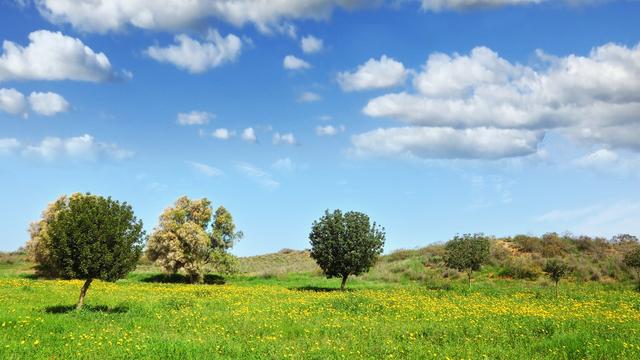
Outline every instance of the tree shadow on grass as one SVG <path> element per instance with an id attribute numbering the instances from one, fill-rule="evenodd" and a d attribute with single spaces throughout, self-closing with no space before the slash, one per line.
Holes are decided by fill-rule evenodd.
<path id="1" fill-rule="evenodd" d="M 330 287 L 308 286 L 302 286 L 298 287 L 292 287 L 288 290 L 301 291 L 322 292 L 341 292 L 342 290 L 339 288 Z M 354 290 L 348 288 L 343 291 L 347 292 L 353 291 Z"/>
<path id="2" fill-rule="evenodd" d="M 119 314 L 128 312 L 129 308 L 125 306 L 120 305 L 115 307 L 109 307 L 105 305 L 84 305 L 81 311 L 96 312 L 100 313 L 115 314 Z M 62 314 L 75 312 L 77 306 L 73 305 L 57 305 L 55 306 L 46 307 L 45 310 L 46 313 L 55 314 Z"/>
<path id="3" fill-rule="evenodd" d="M 142 279 L 141 280 L 142 282 L 157 283 L 167 283 L 188 284 L 190 283 L 188 277 L 184 275 L 180 274 L 155 274 Z M 212 274 L 206 274 L 204 277 L 204 284 L 215 285 L 221 285 L 225 284 L 225 280 L 223 276 Z"/>

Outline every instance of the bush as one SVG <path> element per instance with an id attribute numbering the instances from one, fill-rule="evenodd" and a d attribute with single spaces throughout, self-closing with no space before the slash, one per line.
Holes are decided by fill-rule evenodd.
<path id="1" fill-rule="evenodd" d="M 534 253 L 532 252 L 540 253 L 542 250 L 542 242 L 540 238 L 532 236 L 524 235 L 517 235 L 513 238 L 513 242 L 518 245 L 521 251 L 529 253 Z"/>
<path id="2" fill-rule="evenodd" d="M 540 276 L 540 271 L 537 265 L 533 261 L 522 258 L 514 258 L 506 262 L 502 265 L 498 275 L 502 277 L 507 277 L 517 279 L 535 280 Z"/>

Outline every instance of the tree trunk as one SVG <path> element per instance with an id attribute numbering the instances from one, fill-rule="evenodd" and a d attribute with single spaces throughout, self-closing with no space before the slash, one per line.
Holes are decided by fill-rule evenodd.
<path id="1" fill-rule="evenodd" d="M 345 290 L 345 286 L 347 281 L 348 275 L 343 275 L 342 278 L 341 287 L 339 288 L 343 291 Z"/>
<path id="2" fill-rule="evenodd" d="M 556 281 L 555 284 L 555 296 L 557 299 L 558 295 L 558 281 Z"/>
<path id="3" fill-rule="evenodd" d="M 468 285 L 470 289 L 471 286 L 471 281 L 472 273 L 470 270 L 468 273 Z"/>
<path id="4" fill-rule="evenodd" d="M 80 310 L 82 308 L 84 301 L 85 296 L 87 291 L 93 280 L 94 279 L 90 278 L 85 281 L 85 282 L 82 288 L 81 289 L 79 299 L 76 308 L 76 310 Z"/>

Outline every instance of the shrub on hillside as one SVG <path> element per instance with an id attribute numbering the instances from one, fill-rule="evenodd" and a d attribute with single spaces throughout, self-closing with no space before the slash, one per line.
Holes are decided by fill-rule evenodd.
<path id="1" fill-rule="evenodd" d="M 517 279 L 536 280 L 540 274 L 540 270 L 537 264 L 529 259 L 519 257 L 510 259 L 501 265 L 498 275 L 502 277 L 507 277 Z"/>
<path id="2" fill-rule="evenodd" d="M 521 251 L 529 253 L 535 253 L 533 252 L 540 253 L 542 250 L 542 241 L 539 237 L 524 235 L 517 235 L 513 238 L 513 242 L 519 247 Z"/>

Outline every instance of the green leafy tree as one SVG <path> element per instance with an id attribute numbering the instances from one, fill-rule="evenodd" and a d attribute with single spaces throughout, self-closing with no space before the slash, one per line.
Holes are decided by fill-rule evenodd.
<path id="1" fill-rule="evenodd" d="M 465 234 L 461 236 L 457 235 L 445 244 L 445 262 L 448 267 L 459 271 L 466 272 L 469 286 L 471 285 L 472 272 L 480 270 L 482 265 L 488 261 L 490 254 L 490 245 L 489 238 L 479 232 L 478 234 Z"/>
<path id="2" fill-rule="evenodd" d="M 327 278 L 338 277 L 342 278 L 341 289 L 344 290 L 349 275 L 359 275 L 369 270 L 383 250 L 385 238 L 384 228 L 377 226 L 375 222 L 371 224 L 368 216 L 359 212 L 350 212 L 342 213 L 339 209 L 331 213 L 326 210 L 324 215 L 312 224 L 312 229 L 309 237 L 311 245 L 311 256 L 317 263 L 323 271 Z"/>
<path id="3" fill-rule="evenodd" d="M 32 232 L 31 245 L 39 249 L 34 251 L 39 254 L 35 259 L 50 268 L 53 274 L 64 279 L 80 279 L 85 281 L 80 293 L 76 308 L 81 309 L 87 291 L 93 280 L 115 281 L 124 277 L 135 268 L 142 251 L 145 235 L 142 222 L 136 218 L 131 207 L 126 203 L 121 203 L 112 199 L 89 194 L 74 194 L 68 197 L 62 197 L 45 211 L 38 230 Z"/>
<path id="4" fill-rule="evenodd" d="M 179 270 L 185 271 L 191 283 L 198 283 L 203 281 L 206 265 L 210 265 L 226 273 L 226 269 L 232 269 L 233 261 L 233 256 L 225 251 L 233 246 L 234 242 L 242 237 L 242 232 L 235 232 L 235 227 L 231 214 L 223 207 L 218 208 L 214 216 L 212 209 L 211 202 L 207 199 L 192 200 L 187 197 L 179 197 L 173 206 L 164 210 L 159 219 L 159 224 L 150 237 L 147 246 L 147 257 L 161 266 L 168 272 L 176 274 Z"/>
<path id="5" fill-rule="evenodd" d="M 562 260 L 558 259 L 549 259 L 545 264 L 542 269 L 549 277 L 555 284 L 555 296 L 558 297 L 558 284 L 561 279 L 566 275 L 568 271 L 568 267 Z"/>

